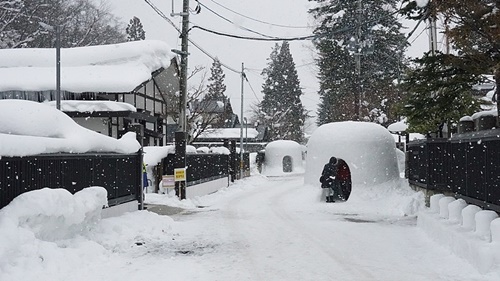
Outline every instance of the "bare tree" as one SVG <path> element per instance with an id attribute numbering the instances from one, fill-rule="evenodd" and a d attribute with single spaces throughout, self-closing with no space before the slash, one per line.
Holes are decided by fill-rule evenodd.
<path id="1" fill-rule="evenodd" d="M 123 25 L 111 13 L 106 1 L 101 2 L 97 5 L 91 0 L 14 0 L 8 1 L 0 0 L 0 48 L 46 48 L 55 46 L 55 36 L 40 28 L 39 22 L 54 26 L 61 26 L 61 47 L 68 47 L 97 45 L 126 42 Z"/>

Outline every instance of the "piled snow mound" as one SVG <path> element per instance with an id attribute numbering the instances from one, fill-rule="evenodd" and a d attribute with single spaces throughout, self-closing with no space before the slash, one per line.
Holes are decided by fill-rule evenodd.
<path id="1" fill-rule="evenodd" d="M 307 153 L 305 177 L 305 183 L 312 185 L 319 186 L 319 180 L 323 167 L 329 160 L 331 156 L 344 159 L 350 168 L 353 185 L 358 185 L 371 186 L 394 180 L 399 179 L 399 172 L 394 139 L 387 129 L 378 124 L 363 122 L 339 122 L 326 124 L 319 127 L 312 135 L 307 144 Z"/>
<path id="2" fill-rule="evenodd" d="M 116 253 L 133 251 L 137 247 L 136 243 L 151 244 L 153 248 L 161 246 L 173 239 L 171 230 L 174 222 L 170 217 L 162 216 L 146 211 L 139 211 L 125 214 L 119 217 L 113 217 L 101 220 L 101 213 L 103 205 L 107 204 L 107 193 L 105 189 L 100 187 L 90 187 L 72 195 L 64 189 L 43 189 L 24 193 L 16 198 L 8 205 L 0 210 L 0 280 L 85 280 L 85 277 L 75 278 L 93 270 L 99 271 L 91 261 L 103 259 L 117 261 Z M 107 276 L 93 280 L 108 280 Z"/>
<path id="3" fill-rule="evenodd" d="M 137 142 L 135 133 L 130 132 L 125 134 L 121 139 L 116 139 L 98 133 L 80 126 L 72 119 L 62 112 L 45 104 L 31 101 L 19 100 L 0 100 L 0 156 L 25 156 L 46 153 L 56 153 L 63 152 L 70 153 L 103 152 L 132 153 L 137 152 L 140 148 L 140 144 Z"/>
<path id="4" fill-rule="evenodd" d="M 349 200 L 343 203 L 334 203 L 336 212 L 350 214 L 357 214 L 362 217 L 398 217 L 415 216 L 421 210 L 425 208 L 425 198 L 423 193 L 413 191 L 404 179 L 396 179 L 377 185 L 366 186 L 363 188 L 353 188 Z M 320 201 L 324 201 L 325 193 L 326 189 L 322 189 Z"/>
<path id="5" fill-rule="evenodd" d="M 101 187 L 91 187 L 81 190 L 73 195 L 65 189 L 54 189 L 46 188 L 24 193 L 18 196 L 8 205 L 0 210 L 0 229 L 4 230 L 23 229 L 33 233 L 36 238 L 41 240 L 48 241 L 67 239 L 85 231 L 87 227 L 96 223 L 100 218 L 102 208 L 107 205 L 107 191 Z M 4 237 L 0 240 L 5 243 L 0 245 L 0 249 L 5 249 L 10 247 L 8 241 L 15 237 Z M 8 236 L 14 232 L 6 231 L 4 234 Z"/>
<path id="6" fill-rule="evenodd" d="M 424 208 L 418 215 L 417 225 L 428 235 L 434 240 L 458 256 L 465 259 L 478 270 L 481 274 L 500 274 L 500 231 L 500 219 L 495 211 L 483 210 L 479 207 L 475 205 L 469 205 L 464 200 L 442 195 L 443 194 L 437 194 L 430 197 L 430 208 Z"/>
<path id="7" fill-rule="evenodd" d="M 268 176 L 279 176 L 295 174 L 300 174 L 304 173 L 303 163 L 302 158 L 302 146 L 296 142 L 288 140 L 279 140 L 277 141 L 273 141 L 266 145 L 265 150 L 265 157 L 263 169 L 262 174 Z M 286 162 L 285 156 L 286 158 L 292 161 L 291 162 L 290 172 L 284 172 L 284 162 Z"/>

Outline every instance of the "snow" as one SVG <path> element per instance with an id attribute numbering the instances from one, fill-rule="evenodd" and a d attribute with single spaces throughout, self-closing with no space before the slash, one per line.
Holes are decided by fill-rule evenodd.
<path id="1" fill-rule="evenodd" d="M 106 191 L 98 187 L 89 188 L 72 195 L 62 189 L 46 189 L 22 194 L 0 211 L 0 280 L 26 281 L 31 280 L 155 280 L 161 278 L 172 280 L 332 280 L 332 275 L 338 280 L 422 280 L 489 281 L 498 280 L 500 272 L 494 265 L 493 249 L 482 249 L 492 257 L 475 263 L 491 266 L 481 274 L 470 263 L 449 253 L 446 242 L 435 242 L 440 233 L 425 233 L 430 226 L 459 236 L 461 232 L 422 208 L 423 198 L 422 194 L 388 184 L 358 191 L 346 203 L 328 204 L 319 201 L 321 190 L 303 184 L 302 177 L 269 178 L 254 175 L 213 194 L 182 201 L 172 195 L 146 194 L 146 202 L 182 208 L 183 212 L 170 216 L 162 216 L 146 211 L 137 211 L 105 219 L 100 218 L 101 208 L 106 199 Z M 471 240 L 483 247 L 486 241 Z M 427 221 L 421 220 L 420 213 L 424 214 Z M 416 215 L 419 209 L 418 223 L 416 227 Z"/>
<path id="2" fill-rule="evenodd" d="M 461 122 L 468 121 L 473 121 L 473 118 L 470 116 L 465 116 L 461 117 L 459 121 Z"/>
<path id="3" fill-rule="evenodd" d="M 262 174 L 268 176 L 280 176 L 289 175 L 300 174 L 304 173 L 304 170 L 302 156 L 302 146 L 296 142 L 288 140 L 279 140 L 268 143 L 265 148 L 265 158 L 263 167 Z M 283 162 L 285 157 L 291 157 L 291 172 L 284 172 Z"/>
<path id="4" fill-rule="evenodd" d="M 161 163 L 162 159 L 167 157 L 169 153 L 170 154 L 175 154 L 175 146 L 173 145 L 170 145 L 166 146 L 145 146 L 143 149 L 144 153 L 143 160 L 147 167 L 152 167 L 157 165 Z"/>
<path id="5" fill-rule="evenodd" d="M 128 111 L 135 112 L 138 110 L 132 105 L 127 103 L 110 101 L 95 101 L 87 100 L 83 101 L 75 100 L 60 100 L 61 111 L 66 112 L 76 112 L 87 113 L 107 111 Z M 56 101 L 49 101 L 51 102 L 46 102 L 46 104 L 56 108 Z"/>
<path id="6" fill-rule="evenodd" d="M 20 100 L 0 100 L 0 156 L 24 156 L 41 154 L 46 153 L 58 153 L 62 152 L 69 153 L 103 152 L 130 153 L 136 152 L 140 149 L 140 145 L 136 139 L 135 133 L 128 132 L 120 139 L 115 139 L 84 128 L 80 126 L 68 116 L 62 112 L 50 106 L 36 102 Z"/>
<path id="7" fill-rule="evenodd" d="M 494 110 L 483 111 L 475 113 L 472 115 L 472 119 L 474 120 L 484 116 L 498 116 L 498 112 L 495 108 Z"/>
<path id="8" fill-rule="evenodd" d="M 407 126 L 406 120 L 404 120 L 392 124 L 387 127 L 387 129 L 391 132 L 405 132 L 408 128 L 408 124 Z"/>
<path id="9" fill-rule="evenodd" d="M 88 92 L 106 92 L 110 93 L 131 92 L 138 86 L 151 78 L 151 73 L 161 68 L 168 68 L 174 55 L 167 44 L 161 41 L 149 40 L 142 40 L 117 44 L 71 48 L 61 48 L 61 90 L 77 93 Z M 1 49 L 0 54 L 0 91 L 33 91 L 56 90 L 56 84 L 55 49 Z"/>
<path id="10" fill-rule="evenodd" d="M 180 213 L 162 216 L 146 210 L 129 212 L 115 217 L 103 218 L 103 206 L 107 205 L 107 191 L 101 187 L 89 187 L 73 195 L 64 189 L 44 189 L 23 193 L 0 211 L 0 280 L 30 281 L 35 280 L 70 280 L 74 281 L 103 280 L 114 281 L 167 279 L 172 280 L 368 280 L 496 281 L 500 279 L 500 220 L 497 215 L 473 205 L 466 206 L 443 195 L 430 197 L 431 208 L 424 207 L 424 193 L 413 191 L 405 180 L 391 174 L 397 170 L 393 139 L 389 132 L 379 125 L 353 122 L 341 122 L 319 127 L 308 143 L 308 168 L 325 164 L 320 157 L 320 150 L 328 157 L 334 152 L 346 151 L 355 155 L 346 158 L 352 169 L 362 168 L 354 177 L 365 173 L 378 179 L 376 183 L 356 181 L 348 202 L 328 204 L 321 200 L 323 191 L 315 181 L 311 186 L 300 174 L 284 177 L 270 177 L 254 174 L 212 194 L 183 200 L 168 194 L 145 194 L 147 204 L 161 204 L 165 208 L 180 208 Z M 69 129 L 81 138 L 92 141 L 85 132 L 64 118 L 64 114 L 47 105 L 32 102 L 0 100 L 0 133 L 15 130 L 12 134 L 30 132 L 40 138 L 51 138 L 66 136 Z M 172 147 L 145 147 L 145 161 L 153 165 L 171 151 Z M 282 149 L 295 150 L 296 145 L 286 141 L 279 141 L 274 144 Z M 357 159 L 359 151 L 366 154 L 363 161 Z M 376 168 L 372 166 L 385 165 L 391 169 Z M 39 119 L 49 124 L 34 124 Z M 456 219 L 461 209 L 462 219 Z M 11 125 L 14 120 L 23 122 Z"/>
<path id="11" fill-rule="evenodd" d="M 202 138 L 222 138 L 229 139 L 229 138 L 233 139 L 240 138 L 241 134 L 241 129 L 239 128 L 217 128 L 213 129 L 209 128 L 202 132 L 199 137 Z M 246 138 L 254 138 L 258 136 L 258 131 L 254 128 L 243 128 L 243 137 Z"/>
<path id="12" fill-rule="evenodd" d="M 423 8 L 427 6 L 429 1 L 430 0 L 415 0 L 417 4 L 418 7 Z"/>
<path id="13" fill-rule="evenodd" d="M 339 122 L 326 124 L 321 126 L 314 131 L 307 144 L 307 152 L 305 176 L 305 183 L 312 185 L 319 186 L 319 177 L 324 166 L 332 156 L 345 160 L 350 168 L 352 176 L 353 189 L 358 186 L 369 185 L 375 185 L 394 180 L 399 178 L 399 172 L 397 160 L 395 141 L 389 131 L 380 125 L 366 122 L 357 122 L 350 121 L 346 122 Z"/>
<path id="14" fill-rule="evenodd" d="M 462 209 L 462 219 L 446 218 L 441 215 L 445 209 L 452 210 L 460 199 L 454 200 L 445 200 L 450 197 L 439 194 L 431 197 L 431 208 L 419 213 L 417 225 L 425 231 L 436 242 L 449 249 L 456 255 L 472 264 L 481 274 L 494 273 L 499 275 L 495 278 L 500 278 L 500 244 L 491 238 L 500 236 L 500 228 L 497 227 L 500 222 L 497 214 L 493 211 L 481 210 L 478 206 L 472 205 L 468 205 Z M 439 208 L 435 205 L 438 201 Z M 464 205 L 460 202 L 461 207 Z"/>

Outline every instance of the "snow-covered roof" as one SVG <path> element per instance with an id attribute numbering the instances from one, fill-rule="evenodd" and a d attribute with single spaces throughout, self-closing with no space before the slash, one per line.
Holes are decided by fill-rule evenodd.
<path id="1" fill-rule="evenodd" d="M 92 112 L 115 111 L 130 111 L 135 112 L 138 110 L 132 105 L 127 103 L 110 101 L 79 100 L 61 100 L 61 111 L 66 112 Z M 52 101 L 45 104 L 56 107 L 56 101 Z"/>
<path id="2" fill-rule="evenodd" d="M 224 138 L 231 139 L 240 138 L 240 128 L 216 128 L 212 129 L 208 129 L 206 130 L 201 134 L 200 134 L 199 138 L 211 138 L 209 139 L 215 138 L 219 139 Z M 243 137 L 246 138 L 246 137 L 251 138 L 255 138 L 259 135 L 258 131 L 254 128 L 243 128 Z"/>
<path id="3" fill-rule="evenodd" d="M 46 104 L 31 101 L 19 100 L 0 100 L 0 156 L 25 156 L 49 153 L 61 153 L 109 152 L 124 153 L 132 153 L 137 152 L 140 148 L 140 144 L 137 142 L 135 133 L 130 132 L 125 134 L 121 139 L 116 139 L 98 133 L 80 126 L 72 119 L 62 112 Z"/>
<path id="4" fill-rule="evenodd" d="M 149 40 L 143 40 L 117 44 L 61 49 L 61 90 L 78 93 L 85 92 L 130 92 L 138 86 L 151 78 L 151 73 L 158 69 L 170 66 L 171 60 L 174 56 L 168 44 L 161 41 Z M 29 49 L 0 49 L 0 91 L 43 91 L 56 89 L 56 74 L 55 49 L 48 49 L 33 48 Z"/>

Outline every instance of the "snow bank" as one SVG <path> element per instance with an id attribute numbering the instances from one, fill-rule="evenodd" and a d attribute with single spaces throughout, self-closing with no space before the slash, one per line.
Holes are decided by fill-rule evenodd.
<path id="1" fill-rule="evenodd" d="M 210 138 L 225 139 L 239 139 L 241 136 L 241 129 L 239 128 L 209 128 L 204 131 L 200 134 L 199 138 L 207 138 L 212 139 Z M 243 128 L 243 137 L 246 138 L 252 139 L 257 137 L 259 133 L 258 132 L 255 128 Z"/>
<path id="2" fill-rule="evenodd" d="M 62 152 L 69 153 L 102 152 L 131 153 L 137 152 L 140 148 L 140 145 L 136 139 L 135 133 L 130 132 L 126 134 L 119 140 L 103 135 L 80 126 L 72 119 L 62 112 L 45 104 L 41 104 L 36 102 L 21 100 L 0 100 L 0 156 L 24 156 L 41 154 L 46 153 L 58 153 Z"/>
<path id="3" fill-rule="evenodd" d="M 61 49 L 61 90 L 78 93 L 87 92 L 131 92 L 139 85 L 151 78 L 151 73 L 161 68 L 168 68 L 174 55 L 169 46 L 165 42 L 152 40 L 142 40 L 117 44 Z M 40 91 L 56 89 L 55 49 L 2 49 L 0 53 L 0 91 Z"/>
<path id="4" fill-rule="evenodd" d="M 449 249 L 455 254 L 465 259 L 477 269 L 481 274 L 500 274 L 500 241 L 495 241 L 492 237 L 500 237 L 500 232 L 498 215 L 492 211 L 485 211 L 474 205 L 467 205 L 462 199 L 454 200 L 449 200 L 452 198 L 438 194 L 431 197 L 431 208 L 422 210 L 418 215 L 417 225 L 421 228 L 433 239 Z M 461 212 L 461 218 L 455 216 Z M 442 215 L 449 212 L 449 216 Z M 439 208 L 435 207 L 438 203 Z"/>
<path id="5" fill-rule="evenodd" d="M 132 105 L 127 103 L 110 101 L 101 101 L 103 100 L 95 101 L 88 100 L 82 101 L 78 100 L 61 100 L 61 111 L 66 112 L 83 112 L 88 113 L 106 111 L 128 111 L 135 112 L 138 110 Z M 45 103 L 53 107 L 56 107 L 56 100 Z"/>
<path id="6" fill-rule="evenodd" d="M 353 188 L 349 200 L 341 204 L 334 206 L 339 212 L 363 214 L 370 214 L 378 216 L 402 217 L 407 216 L 415 216 L 419 211 L 425 207 L 425 199 L 423 193 L 413 191 L 403 179 L 397 179 L 377 185 L 367 186 L 363 188 Z M 322 193 L 322 198 L 326 195 Z"/>
<path id="7" fill-rule="evenodd" d="M 304 170 L 302 162 L 302 146 L 296 142 L 288 140 L 279 140 L 268 143 L 265 148 L 265 158 L 263 167 L 262 174 L 268 176 L 280 176 L 294 174 L 300 174 L 304 173 Z M 284 157 L 290 157 L 291 161 L 291 172 L 284 172 Z"/>
<path id="8" fill-rule="evenodd" d="M 397 179 L 399 179 L 399 172 L 397 160 L 395 142 L 391 134 L 383 127 L 377 124 L 364 122 L 339 122 L 326 124 L 321 126 L 314 131 L 307 144 L 307 153 L 305 177 L 305 183 L 308 184 L 319 186 L 319 178 L 324 165 L 328 162 L 329 158 L 333 156 L 344 159 L 349 166 L 352 174 L 352 181 L 354 186 L 359 185 L 367 186 L 379 184 Z"/>
<path id="9" fill-rule="evenodd" d="M 143 161 L 146 165 L 146 166 L 151 167 L 155 166 L 161 162 L 163 158 L 165 158 L 170 154 L 175 154 L 175 146 L 173 145 L 170 145 L 166 146 L 145 146 L 143 149 L 144 152 Z"/>
<path id="10" fill-rule="evenodd" d="M 0 210 L 0 280 L 85 280 L 89 271 L 93 271 L 98 276 L 100 271 L 106 274 L 106 270 L 94 268 L 96 259 L 102 259 L 103 265 L 117 258 L 116 253 L 131 252 L 138 243 L 149 243 L 158 247 L 168 241 L 172 241 L 172 230 L 173 221 L 170 217 L 161 216 L 145 211 L 138 211 L 121 216 L 101 220 L 100 216 L 103 205 L 107 205 L 107 195 L 106 190 L 100 187 L 90 187 L 72 195 L 64 189 L 43 189 L 24 193 L 16 198 L 7 206 Z M 103 276 L 95 280 L 109 280 Z"/>
<path id="11" fill-rule="evenodd" d="M 85 230 L 87 226 L 94 224 L 100 217 L 103 206 L 107 206 L 107 191 L 101 187 L 90 187 L 78 192 L 73 195 L 65 189 L 54 189 L 46 188 L 24 193 L 18 196 L 8 205 L 0 210 L 0 214 L 1 228 L 13 230 L 17 228 L 28 229 L 32 232 L 37 239 L 48 241 L 66 239 L 75 235 Z M 11 247 L 7 242 L 13 238 L 9 239 L 0 239 L 2 244 L 1 248 L 5 249 Z M 5 233 L 9 235 L 10 231 Z"/>

